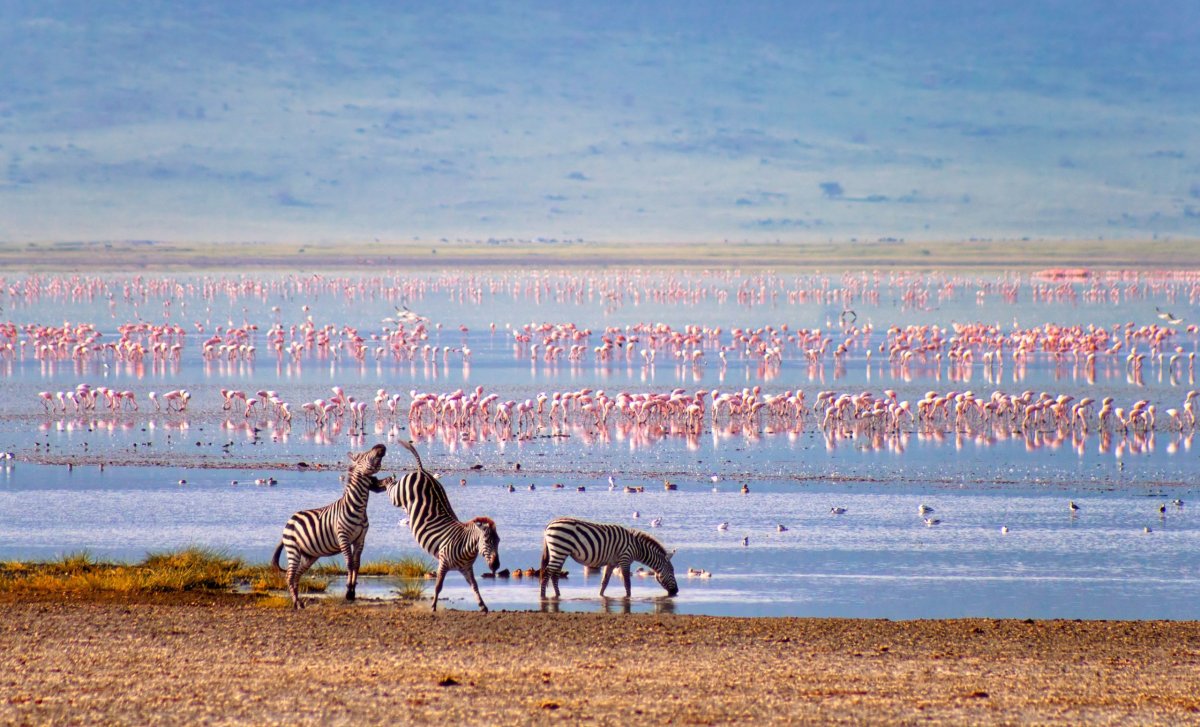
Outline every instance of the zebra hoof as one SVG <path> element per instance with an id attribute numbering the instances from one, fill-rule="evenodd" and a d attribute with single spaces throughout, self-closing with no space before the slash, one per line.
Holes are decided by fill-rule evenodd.
<path id="1" fill-rule="evenodd" d="M 352 587 L 347 589 L 345 597 L 346 601 L 355 601 L 356 599 L 355 589 Z"/>
<path id="2" fill-rule="evenodd" d="M 489 613 L 489 608 L 485 605 L 481 604 L 480 607 L 480 611 L 485 614 Z"/>

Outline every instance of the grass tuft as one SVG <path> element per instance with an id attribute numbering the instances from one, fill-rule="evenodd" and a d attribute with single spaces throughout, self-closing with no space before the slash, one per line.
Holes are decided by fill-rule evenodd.
<path id="1" fill-rule="evenodd" d="M 435 565 L 426 559 L 417 557 L 402 557 L 404 558 L 376 561 L 364 564 L 360 568 L 359 575 L 371 575 L 392 576 L 409 579 L 423 578 L 436 572 Z"/>
<path id="2" fill-rule="evenodd" d="M 404 600 L 416 601 L 424 598 L 427 586 L 423 581 L 415 580 L 405 580 L 399 587 L 394 590 L 399 599 Z"/>
<path id="3" fill-rule="evenodd" d="M 426 559 L 418 557 L 401 557 L 403 558 L 372 561 L 360 564 L 359 576 L 390 576 L 402 578 L 423 578 L 436 572 L 434 564 Z M 337 558 L 315 566 L 309 571 L 313 574 L 323 576 L 333 576 L 346 575 L 347 571 L 342 560 Z"/>

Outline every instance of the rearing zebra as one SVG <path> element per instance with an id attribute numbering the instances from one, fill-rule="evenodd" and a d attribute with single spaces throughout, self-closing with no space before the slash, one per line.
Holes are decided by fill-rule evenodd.
<path id="1" fill-rule="evenodd" d="M 481 596 L 473 571 L 474 560 L 481 554 L 493 573 L 500 567 L 498 547 L 500 541 L 494 521 L 486 517 L 478 517 L 466 522 L 459 522 L 441 484 L 424 470 L 420 457 L 412 443 L 400 441 L 416 458 L 417 470 L 398 479 L 390 478 L 384 480 L 392 504 L 406 510 L 411 530 L 419 545 L 438 560 L 433 606 L 435 612 L 446 573 L 452 570 L 460 571 L 475 594 L 481 611 L 486 613 L 488 609 Z"/>
<path id="2" fill-rule="evenodd" d="M 380 470 L 387 448 L 382 444 L 378 444 L 369 450 L 358 454 L 349 453 L 351 464 L 341 498 L 327 506 L 297 512 L 290 517 L 285 526 L 281 541 L 273 553 L 272 562 L 276 570 L 283 570 L 278 563 L 281 552 L 287 551 L 287 581 L 294 608 L 304 608 L 298 592 L 300 578 L 319 557 L 340 554 L 345 558 L 348 572 L 346 600 L 354 601 L 359 566 L 364 542 L 368 527 L 367 506 L 370 492 L 383 492 L 385 487 L 374 475 Z"/>
<path id="3" fill-rule="evenodd" d="M 605 567 L 599 595 L 603 596 L 614 568 L 619 567 L 624 581 L 626 599 L 631 596 L 630 565 L 634 560 L 643 563 L 655 572 L 657 581 L 672 598 L 679 592 L 671 559 L 675 551 L 667 552 L 661 543 L 646 533 L 620 525 L 596 523 L 568 517 L 555 519 L 547 525 L 544 535 L 541 565 L 541 598 L 545 600 L 547 580 L 552 580 L 555 599 L 560 596 L 558 582 L 563 564 L 568 556 L 585 566 L 593 568 Z"/>

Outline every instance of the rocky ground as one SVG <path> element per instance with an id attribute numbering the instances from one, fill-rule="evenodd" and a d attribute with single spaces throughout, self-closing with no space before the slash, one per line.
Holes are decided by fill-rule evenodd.
<path id="1" fill-rule="evenodd" d="M 322 602 L 300 612 L 262 607 L 248 597 L 206 595 L 95 601 L 32 600 L 9 595 L 0 604 L 0 722 L 21 724 L 114 723 L 345 723 L 416 722 L 504 724 L 562 720 L 607 724 L 760 722 L 903 723 L 1200 723 L 1200 622 L 912 621 L 723 618 L 661 615 L 429 612 L 428 605 Z"/>

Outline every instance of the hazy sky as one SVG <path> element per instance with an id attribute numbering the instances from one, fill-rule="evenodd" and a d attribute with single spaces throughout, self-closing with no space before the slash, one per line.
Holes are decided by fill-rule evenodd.
<path id="1" fill-rule="evenodd" d="M 200 240 L 300 240 L 498 237 L 617 240 L 819 240 L 999 237 L 1200 237 L 1200 2 L 950 2 L 348 3 L 0 2 L 0 241 L 127 239 Z"/>

